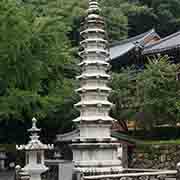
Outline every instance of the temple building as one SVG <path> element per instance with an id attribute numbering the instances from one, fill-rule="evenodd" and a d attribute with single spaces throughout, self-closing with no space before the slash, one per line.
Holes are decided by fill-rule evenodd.
<path id="1" fill-rule="evenodd" d="M 160 40 L 160 36 L 156 33 L 154 29 L 149 30 L 149 31 L 139 35 L 120 41 L 115 42 L 110 45 L 110 63 L 112 66 L 113 71 L 117 71 L 122 67 L 128 66 L 131 65 L 140 65 L 141 63 L 140 59 L 142 56 L 142 51 L 147 47 L 152 44 L 159 41 Z"/>
<path id="2" fill-rule="evenodd" d="M 110 63 L 112 66 L 113 71 L 117 71 L 122 67 L 133 65 L 134 65 L 138 68 L 143 68 L 144 63 L 148 62 L 147 61 L 147 57 L 153 57 L 159 55 L 168 55 L 170 61 L 174 63 L 176 63 L 180 62 L 180 31 L 177 32 L 166 37 L 162 38 L 156 33 L 154 29 L 139 35 L 119 42 L 112 43 L 110 46 Z"/>
<path id="3" fill-rule="evenodd" d="M 170 61 L 174 63 L 179 63 L 180 61 L 180 31 L 177 32 L 166 37 L 161 39 L 160 40 L 155 42 L 150 45 L 149 45 L 141 52 L 142 56 L 142 59 L 146 59 L 144 58 L 149 57 L 156 55 L 168 55 Z"/>

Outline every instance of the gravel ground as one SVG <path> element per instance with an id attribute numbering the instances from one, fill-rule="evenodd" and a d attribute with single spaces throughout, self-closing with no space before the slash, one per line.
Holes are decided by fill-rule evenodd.
<path id="1" fill-rule="evenodd" d="M 5 172 L 0 172 L 0 180 L 14 180 L 14 171 L 7 171 Z"/>

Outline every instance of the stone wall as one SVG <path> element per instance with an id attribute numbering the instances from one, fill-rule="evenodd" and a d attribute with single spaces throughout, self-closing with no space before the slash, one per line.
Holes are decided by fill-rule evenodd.
<path id="1" fill-rule="evenodd" d="M 134 150 L 133 154 L 132 155 L 132 160 L 130 164 L 130 167 L 136 168 L 155 169 L 164 169 L 175 170 L 176 168 L 177 163 L 180 162 L 180 145 L 143 145 L 145 146 L 140 145 L 142 146 L 137 146 Z"/>

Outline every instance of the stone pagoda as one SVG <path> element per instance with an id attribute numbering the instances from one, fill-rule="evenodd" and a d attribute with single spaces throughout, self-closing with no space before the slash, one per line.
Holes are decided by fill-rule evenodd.
<path id="1" fill-rule="evenodd" d="M 16 147 L 18 151 L 19 150 L 24 150 L 26 154 L 26 161 L 25 166 L 22 170 L 30 175 L 30 179 L 33 180 L 41 180 L 41 174 L 48 170 L 48 169 L 44 164 L 44 151 L 53 149 L 53 145 L 49 145 L 43 144 L 39 139 L 39 135 L 37 134 L 41 131 L 40 130 L 36 125 L 37 121 L 34 117 L 32 120 L 32 128 L 28 130 L 31 133 L 30 140 L 27 145 L 21 145 Z"/>
<path id="2" fill-rule="evenodd" d="M 74 166 L 75 172 L 92 173 L 100 174 L 101 173 L 107 173 L 118 172 L 122 170 L 121 159 L 119 156 L 119 152 L 121 152 L 121 146 L 119 142 L 115 139 L 111 137 L 111 127 L 113 119 L 109 116 L 109 111 L 113 105 L 108 101 L 108 96 L 111 90 L 107 85 L 107 84 L 111 76 L 106 73 L 109 68 L 109 50 L 108 45 L 107 34 L 105 30 L 105 24 L 104 20 L 101 16 L 101 10 L 97 1 L 98 0 L 89 0 L 89 7 L 87 11 L 87 15 L 84 22 L 82 26 L 81 36 L 82 40 L 80 43 L 81 47 L 80 56 L 83 59 L 79 65 L 82 71 L 81 75 L 77 77 L 80 82 L 80 88 L 76 90 L 80 94 L 81 100 L 79 103 L 75 104 L 75 107 L 79 109 L 80 113 L 80 117 L 74 120 L 77 125 L 79 129 L 79 135 L 73 139 L 72 147 L 73 155 Z"/>

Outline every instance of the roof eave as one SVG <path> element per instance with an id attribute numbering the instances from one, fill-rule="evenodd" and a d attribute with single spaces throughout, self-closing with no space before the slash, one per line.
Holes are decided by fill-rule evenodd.
<path id="1" fill-rule="evenodd" d="M 168 47 L 159 49 L 149 50 L 146 51 L 146 50 L 142 52 L 142 55 L 147 55 L 160 53 L 168 51 L 175 49 L 178 50 L 176 49 L 180 49 L 180 43 L 179 45 Z"/>

